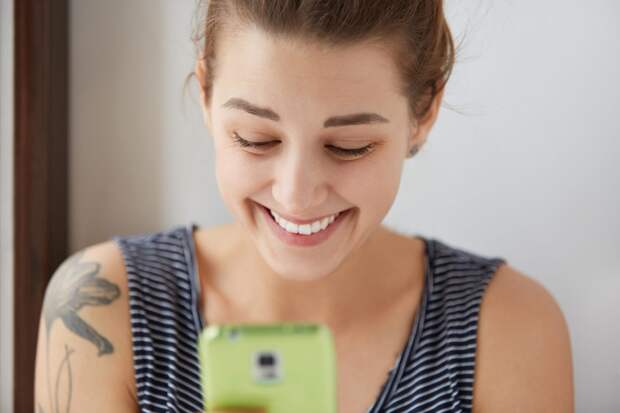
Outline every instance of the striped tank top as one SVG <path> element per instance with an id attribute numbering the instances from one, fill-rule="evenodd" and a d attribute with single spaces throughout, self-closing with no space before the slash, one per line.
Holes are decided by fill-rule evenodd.
<path id="1" fill-rule="evenodd" d="M 199 283 L 197 276 L 193 233 L 198 225 L 191 223 L 155 233 L 112 237 L 122 251 L 127 272 L 134 369 L 138 401 L 141 412 L 173 412 L 192 413 L 203 411 L 203 400 L 209 396 L 202 393 L 197 343 L 198 337 L 205 325 L 198 307 Z M 479 310 L 485 288 L 500 264 L 505 263 L 505 259 L 480 256 L 448 245 L 440 241 L 415 235 L 426 244 L 426 265 L 424 286 L 419 307 L 412 325 L 409 337 L 393 366 L 387 373 L 387 377 L 374 402 L 365 413 L 430 412 L 470 412 L 472 407 L 473 385 Z"/>

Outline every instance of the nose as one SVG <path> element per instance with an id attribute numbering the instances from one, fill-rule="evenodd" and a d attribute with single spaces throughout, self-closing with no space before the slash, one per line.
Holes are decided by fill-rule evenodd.
<path id="1" fill-rule="evenodd" d="M 328 194 L 328 184 L 326 180 L 326 168 L 322 166 L 319 157 L 315 157 L 301 151 L 291 150 L 282 157 L 281 162 L 275 170 L 274 183 L 272 187 L 272 195 L 276 201 L 286 213 L 299 217 L 313 216 L 326 201 Z"/>

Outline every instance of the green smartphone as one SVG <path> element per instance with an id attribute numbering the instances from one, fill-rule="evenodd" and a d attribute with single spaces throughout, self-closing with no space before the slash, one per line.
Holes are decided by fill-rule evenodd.
<path id="1" fill-rule="evenodd" d="M 302 323 L 279 323 L 274 324 L 224 324 L 207 326 L 200 334 L 198 343 L 203 394 L 206 410 L 241 408 L 261 408 L 270 413 L 337 413 L 335 352 L 332 333 L 324 324 Z"/>

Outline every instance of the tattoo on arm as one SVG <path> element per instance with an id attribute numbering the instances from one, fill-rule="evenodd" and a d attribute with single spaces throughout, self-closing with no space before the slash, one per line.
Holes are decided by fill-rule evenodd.
<path id="1" fill-rule="evenodd" d="M 93 261 L 82 261 L 83 251 L 79 251 L 67 259 L 57 270 L 47 289 L 42 311 L 46 330 L 46 360 L 48 365 L 47 374 L 48 391 L 52 413 L 61 413 L 60 403 L 58 399 L 59 385 L 64 378 L 68 390 L 63 412 L 69 413 L 72 390 L 72 378 L 70 362 L 70 355 L 76 350 L 69 348 L 65 343 L 65 354 L 56 374 L 56 382 L 53 402 L 49 372 L 49 343 L 50 331 L 54 323 L 58 318 L 71 331 L 95 345 L 98 351 L 98 357 L 114 353 L 114 348 L 111 342 L 104 337 L 78 315 L 78 311 L 85 306 L 95 306 L 108 305 L 120 296 L 120 290 L 117 285 L 103 278 L 98 277 L 101 265 Z M 46 413 L 38 403 L 36 413 Z"/>

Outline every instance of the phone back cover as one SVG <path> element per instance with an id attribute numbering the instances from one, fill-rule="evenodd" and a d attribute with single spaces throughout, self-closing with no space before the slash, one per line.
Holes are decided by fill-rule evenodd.
<path id="1" fill-rule="evenodd" d="M 207 410 L 231 408 L 263 408 L 270 413 L 337 413 L 335 353 L 332 334 L 326 326 L 320 324 L 282 323 L 278 324 L 232 324 L 207 326 L 201 333 L 198 344 L 201 368 L 201 378 L 204 398 Z M 266 363 L 274 363 L 273 354 L 277 359 L 273 366 L 260 367 L 259 354 L 268 354 Z"/>

